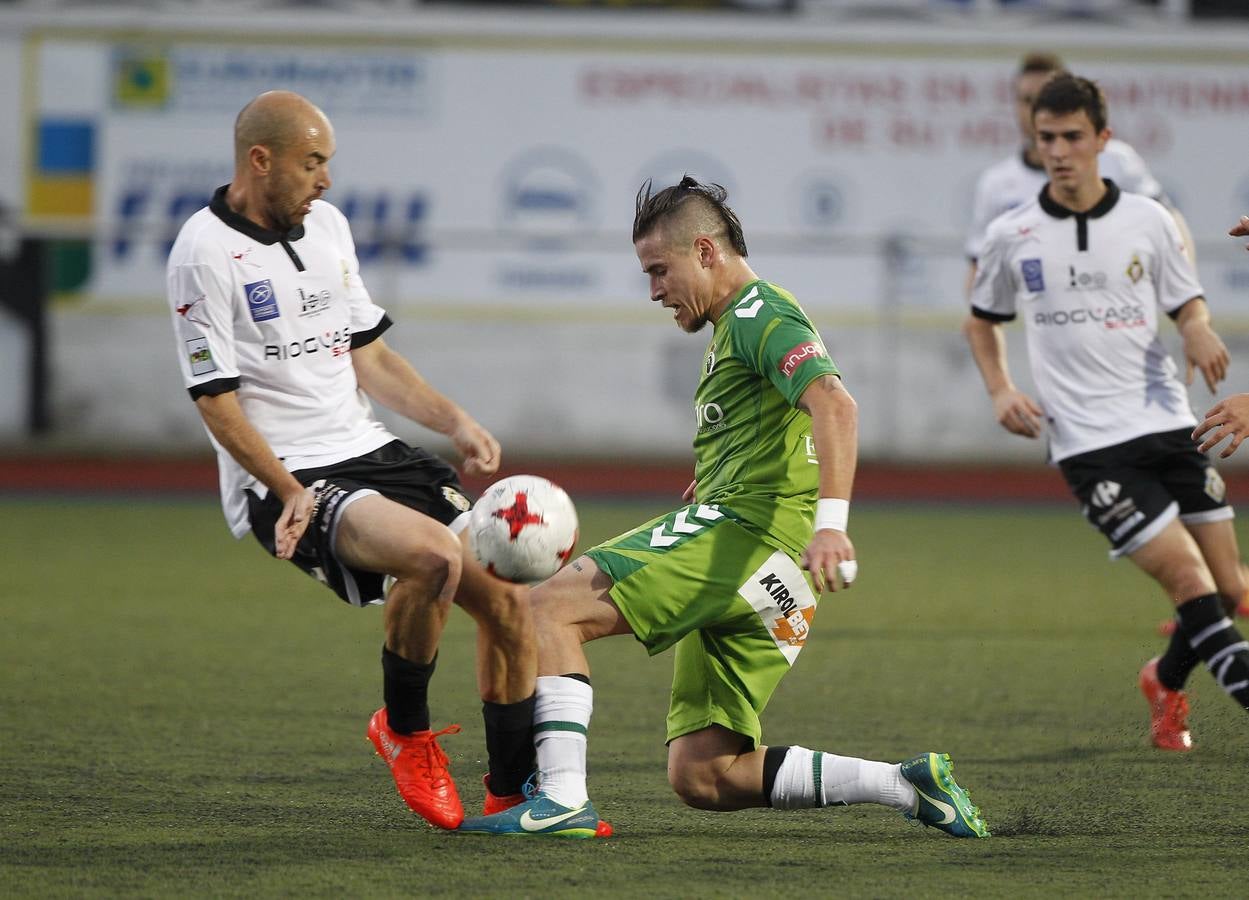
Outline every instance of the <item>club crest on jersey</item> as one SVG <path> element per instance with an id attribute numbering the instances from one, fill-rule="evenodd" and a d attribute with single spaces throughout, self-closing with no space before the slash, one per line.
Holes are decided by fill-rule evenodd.
<path id="1" fill-rule="evenodd" d="M 1140 261 L 1138 254 L 1134 253 L 1130 262 L 1125 272 L 1134 285 L 1144 276 L 1144 268 Z"/>
<path id="2" fill-rule="evenodd" d="M 1045 290 L 1042 261 L 1038 258 L 1021 260 L 1021 271 L 1027 290 L 1034 292 L 1040 292 Z"/>
<path id="3" fill-rule="evenodd" d="M 260 322 L 278 318 L 280 313 L 271 280 L 266 279 L 261 281 L 245 284 L 244 291 L 250 315 L 254 322 Z"/>
<path id="4" fill-rule="evenodd" d="M 787 378 L 791 378 L 796 370 L 807 360 L 826 356 L 824 349 L 817 341 L 805 341 L 788 350 L 778 361 L 778 370 Z"/>

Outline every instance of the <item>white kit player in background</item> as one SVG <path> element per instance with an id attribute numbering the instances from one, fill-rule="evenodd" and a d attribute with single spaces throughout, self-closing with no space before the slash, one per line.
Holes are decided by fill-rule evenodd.
<path id="1" fill-rule="evenodd" d="M 1056 73 L 1065 70 L 1062 60 L 1052 53 L 1034 52 L 1022 58 L 1013 83 L 1016 118 L 1022 142 L 1021 149 L 984 170 L 977 181 L 974 193 L 972 217 L 964 248 L 970 264 L 966 285 L 970 288 L 989 224 L 1000 215 L 1035 198 L 1048 180 L 1033 136 L 1032 105 L 1043 84 Z M 1128 143 L 1113 137 L 1107 140 L 1099 158 L 1101 175 L 1114 181 L 1120 190 L 1156 199 L 1169 207 L 1191 252 L 1192 244 L 1187 225 L 1180 213 L 1171 207 L 1162 186 L 1152 174 L 1138 152 Z"/>
<path id="2" fill-rule="evenodd" d="M 1212 393 L 1226 372 L 1230 357 L 1211 325 L 1208 308 L 1176 223 L 1159 202 L 1123 191 L 1100 175 L 1098 154 L 1110 137 L 1104 95 L 1093 82 L 1064 73 L 1050 79 L 1041 89 L 1033 108 L 1037 145 L 1050 180 L 1033 200 L 997 218 L 989 227 L 972 291 L 971 312 L 963 328 L 1003 428 L 1031 439 L 1046 433 L 1050 452 L 1089 521 L 1110 541 L 1112 558 L 1126 556 L 1157 581 L 1176 608 L 1178 626 L 1164 655 L 1144 664 L 1138 682 L 1150 705 L 1152 742 L 1161 749 L 1186 751 L 1192 747 L 1183 683 L 1203 659 L 1222 688 L 1240 705 L 1249 707 L 1249 649 L 1227 614 L 1245 593 L 1245 580 L 1222 478 L 1196 447 L 1186 388 L 1158 335 L 1160 310 L 1173 318 L 1183 339 L 1189 378 L 1198 369 Z M 1010 375 L 1002 323 L 1022 316 L 1039 403 L 1015 387 Z"/>
<path id="3" fill-rule="evenodd" d="M 499 467 L 500 445 L 471 416 L 425 381 L 382 337 L 392 322 L 363 284 L 348 221 L 321 196 L 330 187 L 329 162 L 337 146 L 333 128 L 321 110 L 297 94 L 277 90 L 260 95 L 240 111 L 234 127 L 234 178 L 183 225 L 168 260 L 168 292 L 183 379 L 217 450 L 222 500 L 231 533 L 240 538 L 250 531 L 272 556 L 290 561 L 357 608 L 386 601 L 382 661 L 384 706 L 375 713 L 366 731 L 410 808 L 441 828 L 455 828 L 463 817 L 462 805 L 436 738 L 459 727 L 432 732 L 427 694 L 442 630 L 453 601 L 478 622 L 478 675 L 490 762 L 486 811 L 494 811 L 490 799 L 519 803 L 521 785 L 532 768 L 532 716 L 536 653 L 527 589 L 492 577 L 479 565 L 460 537 L 470 507 L 453 468 L 436 456 L 395 438 L 373 415 L 371 399 L 450 439 L 471 475 L 491 475 Z"/>

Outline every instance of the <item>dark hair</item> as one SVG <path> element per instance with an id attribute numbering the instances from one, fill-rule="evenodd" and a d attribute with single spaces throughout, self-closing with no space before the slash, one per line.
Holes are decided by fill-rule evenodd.
<path id="1" fill-rule="evenodd" d="M 649 234 L 663 221 L 675 215 L 691 202 L 714 214 L 723 226 L 730 246 L 741 257 L 747 257 L 747 249 L 741 224 L 736 214 L 725 203 L 728 193 L 724 187 L 716 183 L 703 184 L 687 174 L 676 184 L 652 194 L 652 180 L 648 179 L 640 188 L 636 198 L 636 209 L 632 235 L 634 242 Z"/>
<path id="2" fill-rule="evenodd" d="M 1105 95 L 1097 84 L 1089 79 L 1062 72 L 1044 84 L 1032 106 L 1033 117 L 1040 110 L 1062 115 L 1085 111 L 1096 132 L 1100 132 L 1106 127 L 1108 120 L 1108 110 Z"/>
<path id="3" fill-rule="evenodd" d="M 1060 57 L 1053 53 L 1046 51 L 1035 51 L 1027 54 L 1021 59 L 1016 77 L 1028 74 L 1049 73 L 1062 71 L 1066 68 Z"/>

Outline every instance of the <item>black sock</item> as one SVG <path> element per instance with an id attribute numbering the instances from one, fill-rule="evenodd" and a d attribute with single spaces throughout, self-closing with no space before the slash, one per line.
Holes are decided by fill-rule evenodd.
<path id="1" fill-rule="evenodd" d="M 526 780 L 537 767 L 533 737 L 533 719 L 536 695 L 532 695 L 527 699 L 506 705 L 483 700 L 483 715 L 489 764 L 489 792 L 498 797 L 518 794 Z"/>
<path id="2" fill-rule="evenodd" d="M 1210 594 L 1186 602 L 1178 608 L 1180 627 L 1193 649 L 1202 659 L 1220 686 L 1244 708 L 1249 709 L 1249 646 L 1228 616 L 1218 595 Z"/>
<path id="3" fill-rule="evenodd" d="M 1178 626 L 1171 636 L 1169 644 L 1158 662 L 1157 671 L 1158 680 L 1166 688 L 1173 691 L 1181 690 L 1190 674 L 1201 660 L 1197 653 L 1193 651 L 1182 626 Z"/>
<path id="4" fill-rule="evenodd" d="M 772 797 L 775 781 L 784 760 L 790 749 L 790 746 L 769 746 L 765 751 L 762 788 L 765 800 L 770 808 L 772 805 Z"/>
<path id="5" fill-rule="evenodd" d="M 409 734 L 430 729 L 430 713 L 428 705 L 428 684 L 436 665 L 436 656 L 427 664 L 413 663 L 383 646 L 382 663 L 384 679 L 384 696 L 389 727 L 399 734 Z"/>

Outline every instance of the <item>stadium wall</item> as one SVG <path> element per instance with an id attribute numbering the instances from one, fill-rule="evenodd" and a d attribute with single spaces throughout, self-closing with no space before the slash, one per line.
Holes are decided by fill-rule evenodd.
<path id="1" fill-rule="evenodd" d="M 179 383 L 163 290 L 163 258 L 177 225 L 229 177 L 231 123 L 238 108 L 259 90 L 278 86 L 299 90 L 323 105 L 337 125 L 339 147 L 330 199 L 350 214 L 371 293 L 399 323 L 387 338 L 522 456 L 672 458 L 688 452 L 691 398 L 706 337 L 683 336 L 647 299 L 628 238 L 634 192 L 645 177 L 669 182 L 687 171 L 726 184 L 745 223 L 757 272 L 792 289 L 812 316 L 861 405 L 863 455 L 889 462 L 1036 461 L 1043 450 L 999 431 L 959 333 L 964 265 L 961 246 L 977 171 L 1015 147 L 1008 80 L 1019 53 L 1038 46 L 1063 50 L 1073 68 L 1104 81 L 1118 133 L 1136 144 L 1187 216 L 1198 238 L 1203 279 L 1236 359 L 1249 359 L 1249 257 L 1222 233 L 1249 204 L 1249 163 L 1243 153 L 1249 109 L 1249 44 L 1241 24 L 1219 29 L 954 26 L 929 23 L 870 25 L 750 17 L 415 11 L 396 21 L 303 10 L 298 18 L 249 10 L 242 26 L 236 14 L 98 13 L 64 16 L 0 13 L 0 63 L 23 87 L 0 100 L 0 166 L 25 229 L 49 238 L 57 268 L 51 325 L 53 446 L 118 452 L 203 450 L 203 430 Z M 1029 386 L 1018 327 L 1010 345 L 1019 382 Z M 398 432 L 423 443 L 430 438 L 396 422 Z"/>

